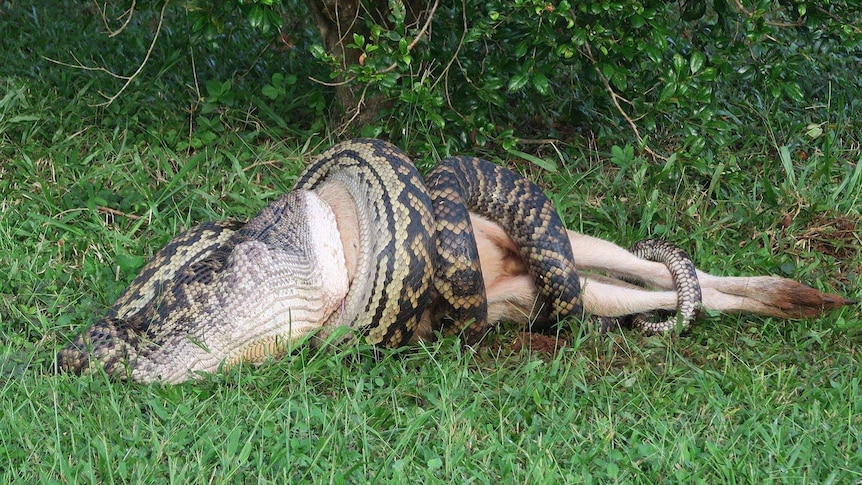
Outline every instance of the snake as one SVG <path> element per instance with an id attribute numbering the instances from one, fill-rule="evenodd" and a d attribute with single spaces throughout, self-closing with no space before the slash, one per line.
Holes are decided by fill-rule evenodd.
<path id="1" fill-rule="evenodd" d="M 348 289 L 342 246 L 331 244 L 339 238 L 330 208 L 310 192 L 295 191 L 284 195 L 266 207 L 246 224 L 230 221 L 204 223 L 178 235 L 156 253 L 102 318 L 86 329 L 57 354 L 58 367 L 66 372 L 85 373 L 101 367 L 109 376 L 143 382 L 179 383 L 193 377 L 195 372 L 212 372 L 220 366 L 245 361 L 258 362 L 287 348 L 286 332 L 293 322 L 320 321 L 338 308 Z M 317 295 L 314 299 L 307 298 L 309 293 Z"/>
<path id="2" fill-rule="evenodd" d="M 435 270 L 435 290 L 439 297 L 431 321 L 438 322 L 444 335 L 461 333 L 467 343 L 474 343 L 480 340 L 488 330 L 484 290 L 478 253 L 469 220 L 470 211 L 486 216 L 506 229 L 519 251 L 538 290 L 541 306 L 530 321 L 532 330 L 543 330 L 566 317 L 583 313 L 579 281 L 570 242 L 562 220 L 550 201 L 538 186 L 509 169 L 475 157 L 458 156 L 444 159 L 429 172 L 425 181 L 433 200 L 437 254 Z"/>
<path id="3" fill-rule="evenodd" d="M 697 276 L 697 271 L 688 254 L 682 249 L 666 241 L 655 239 L 646 239 L 637 242 L 630 247 L 629 251 L 640 258 L 665 264 L 671 275 L 677 294 L 677 312 L 675 316 L 661 321 L 653 321 L 646 315 L 637 315 L 633 316 L 635 325 L 647 332 L 654 333 L 680 333 L 688 329 L 692 321 L 696 319 L 702 308 L 702 292 Z"/>
<path id="4" fill-rule="evenodd" d="M 574 256 L 562 221 L 541 189 L 515 172 L 474 157 L 446 158 L 424 179 L 406 154 L 390 143 L 370 138 L 341 142 L 320 155 L 298 178 L 293 190 L 268 205 L 246 223 L 227 221 L 205 223 L 180 234 L 157 252 L 104 315 L 57 354 L 59 369 L 82 374 L 101 367 L 109 376 L 144 382 L 179 382 L 243 361 L 259 362 L 287 351 L 300 337 L 347 326 L 349 338 L 359 338 L 376 347 L 399 347 L 409 343 L 427 314 L 441 335 L 463 334 L 466 342 L 476 342 L 488 331 L 487 308 L 476 246 L 467 214 L 473 210 L 500 224 L 514 239 L 541 296 L 534 328 L 544 329 L 569 316 L 583 314 Z M 358 255 L 354 280 L 349 282 L 335 214 L 319 194 L 333 185 L 349 194 L 358 219 Z"/>

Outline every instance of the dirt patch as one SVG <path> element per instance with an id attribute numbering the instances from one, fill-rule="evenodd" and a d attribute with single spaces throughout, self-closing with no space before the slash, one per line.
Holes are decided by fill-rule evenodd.
<path id="1" fill-rule="evenodd" d="M 862 251 L 862 235 L 860 235 L 861 221 L 842 215 L 835 216 L 827 214 L 820 214 L 814 218 L 808 226 L 797 238 L 804 248 L 808 250 L 831 256 L 841 261 L 850 261 L 856 259 Z"/>
<path id="2" fill-rule="evenodd" d="M 532 352 L 553 355 L 560 349 L 568 345 L 567 341 L 557 336 L 550 336 L 539 333 L 527 332 L 518 332 L 514 340 L 511 345 L 511 349 L 515 352 L 519 352 L 525 348 Z"/>

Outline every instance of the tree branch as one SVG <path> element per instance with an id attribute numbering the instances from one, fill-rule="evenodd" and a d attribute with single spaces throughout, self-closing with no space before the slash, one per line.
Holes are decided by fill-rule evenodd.
<path id="1" fill-rule="evenodd" d="M 796 27 L 801 26 L 805 24 L 804 20 L 801 19 L 794 22 L 785 22 L 775 21 L 764 19 L 764 22 L 768 25 L 778 27 Z M 738 10 L 744 14 L 747 18 L 753 18 L 754 14 L 746 9 L 739 0 L 734 0 L 734 3 Z"/>
<path id="2" fill-rule="evenodd" d="M 426 21 L 411 43 L 407 47 L 408 52 L 412 50 L 425 34 L 431 23 L 435 12 L 439 4 L 439 0 L 435 0 L 434 4 L 428 12 Z M 378 74 L 383 74 L 393 71 L 397 66 L 397 61 L 386 68 L 375 73 Z"/>
<path id="3" fill-rule="evenodd" d="M 96 8 L 100 11 L 105 28 L 109 31 L 109 37 L 113 38 L 121 33 L 129 24 L 133 16 L 136 5 L 136 0 L 132 0 L 130 7 L 116 19 L 120 19 L 125 16 L 126 18 L 122 25 L 117 30 L 112 30 L 108 24 L 107 15 L 107 4 L 104 4 L 100 7 L 94 0 L 94 4 L 96 4 Z"/>
<path id="4" fill-rule="evenodd" d="M 585 43 L 587 56 L 593 65 L 595 70 L 605 89 L 608 93 L 613 103 L 617 110 L 630 126 L 643 150 L 650 154 L 654 159 L 666 160 L 666 158 L 653 151 L 645 142 L 643 138 L 640 134 L 636 124 L 621 105 L 620 100 L 631 106 L 632 103 L 618 94 L 613 88 L 608 80 L 601 71 L 596 60 L 593 55 L 589 43 Z"/>
<path id="5" fill-rule="evenodd" d="M 165 12 L 170 2 L 166 1 L 161 9 L 155 34 L 143 60 L 134 73 L 128 76 L 117 74 L 103 67 L 95 66 L 87 66 L 80 62 L 73 53 L 72 56 L 78 65 L 68 63 L 45 57 L 45 59 L 56 64 L 86 71 L 95 71 L 105 73 L 115 78 L 120 79 L 125 81 L 122 87 L 113 95 L 109 96 L 100 91 L 98 92 L 107 99 L 105 102 L 96 104 L 95 106 L 107 106 L 113 103 L 128 87 L 141 72 L 148 62 L 158 39 L 162 28 L 164 24 Z M 124 28 L 126 24 L 120 30 L 114 32 L 118 33 Z M 128 13 L 131 17 L 131 8 Z"/>

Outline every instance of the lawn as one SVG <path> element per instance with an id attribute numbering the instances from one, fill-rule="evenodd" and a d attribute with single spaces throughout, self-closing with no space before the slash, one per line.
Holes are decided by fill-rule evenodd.
<path id="1" fill-rule="evenodd" d="M 245 366 L 178 386 L 142 385 L 54 373 L 55 353 L 107 309 L 150 256 L 181 230 L 207 220 L 247 218 L 288 189 L 305 163 L 337 140 L 327 119 L 326 89 L 300 75 L 292 105 L 273 106 L 261 88 L 282 67 L 300 69 L 301 53 L 280 53 L 248 35 L 221 49 L 183 44 L 182 28 L 166 35 L 143 74 L 111 106 L 97 105 L 122 86 L 122 80 L 50 61 L 104 66 L 116 72 L 131 73 L 147 51 L 153 28 L 146 16 L 129 26 L 134 35 L 109 40 L 95 10 L 80 4 L 0 3 L 0 298 L 0 478 L 7 483 L 145 482 L 152 483 L 370 483 L 862 483 L 862 319 L 858 305 L 805 321 L 785 321 L 749 315 L 706 315 L 688 334 L 674 339 L 624 329 L 604 336 L 579 330 L 575 321 L 560 333 L 561 348 L 552 354 L 515 345 L 521 334 L 505 325 L 477 350 L 464 350 L 456 339 L 374 355 L 362 345 L 319 351 L 306 347 L 261 367 Z M 862 86 L 855 68 L 834 71 L 828 97 L 802 104 L 740 96 L 741 86 L 715 86 L 717 100 L 737 126 L 733 142 L 692 154 L 681 146 L 678 127 L 655 131 L 650 142 L 665 160 L 641 154 L 634 134 L 604 125 L 567 134 L 554 144 L 523 148 L 559 167 L 556 171 L 542 169 L 491 144 L 468 151 L 518 169 L 547 189 L 568 227 L 626 245 L 646 237 L 661 236 L 688 250 L 699 267 L 723 275 L 775 274 L 862 301 L 862 246 Z M 450 153 L 407 148 L 423 170 Z M 424 145 L 434 136 L 418 134 Z"/>

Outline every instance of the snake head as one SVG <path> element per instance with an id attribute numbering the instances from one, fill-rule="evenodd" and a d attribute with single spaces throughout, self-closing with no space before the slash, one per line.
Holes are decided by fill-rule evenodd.
<path id="1" fill-rule="evenodd" d="M 58 369 L 83 375 L 95 369 L 97 365 L 102 367 L 108 375 L 122 379 L 126 379 L 138 356 L 138 349 L 143 339 L 140 330 L 143 322 L 139 315 L 124 319 L 113 317 L 106 317 L 100 320 L 86 330 L 57 354 Z"/>

